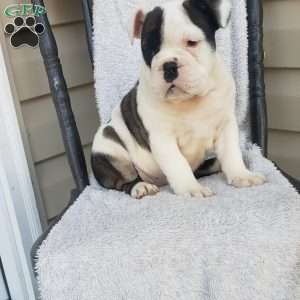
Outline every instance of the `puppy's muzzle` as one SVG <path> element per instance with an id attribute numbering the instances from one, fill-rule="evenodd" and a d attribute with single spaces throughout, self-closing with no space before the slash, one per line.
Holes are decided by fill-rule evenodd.
<path id="1" fill-rule="evenodd" d="M 167 62 L 163 64 L 164 78 L 167 83 L 170 83 L 174 81 L 178 76 L 178 66 L 176 62 L 170 61 L 172 62 Z"/>

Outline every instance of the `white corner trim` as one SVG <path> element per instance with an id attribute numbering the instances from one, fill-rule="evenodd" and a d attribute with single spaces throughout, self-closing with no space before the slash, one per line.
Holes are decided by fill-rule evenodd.
<path id="1" fill-rule="evenodd" d="M 16 110 L 7 72 L 6 64 L 2 47 L 0 43 L 0 251 L 4 267 L 10 268 L 7 275 L 8 283 L 17 285 L 17 282 L 10 281 L 9 274 L 13 277 L 13 270 L 15 267 L 20 281 L 27 292 L 23 298 L 12 298 L 17 300 L 22 299 L 34 299 L 33 285 L 33 281 L 30 262 L 30 249 L 34 242 L 41 233 L 41 226 L 28 164 L 26 158 L 25 151 L 18 122 Z"/>

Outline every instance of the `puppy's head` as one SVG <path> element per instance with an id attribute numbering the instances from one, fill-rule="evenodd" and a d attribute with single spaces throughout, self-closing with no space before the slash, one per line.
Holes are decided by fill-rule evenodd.
<path id="1" fill-rule="evenodd" d="M 215 34 L 218 29 L 227 25 L 230 15 L 230 0 L 187 0 L 183 1 L 172 1 L 155 8 L 148 12 L 140 10 L 135 14 L 133 36 L 141 39 L 141 45 L 147 78 L 153 89 L 160 94 L 161 98 L 169 100 L 175 99 L 185 100 L 197 95 L 201 95 L 206 86 L 209 75 L 215 59 L 215 51 L 216 45 Z"/>

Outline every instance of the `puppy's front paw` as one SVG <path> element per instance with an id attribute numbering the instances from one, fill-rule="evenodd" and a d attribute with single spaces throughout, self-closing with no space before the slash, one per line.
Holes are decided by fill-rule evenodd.
<path id="1" fill-rule="evenodd" d="M 205 186 L 202 186 L 201 184 L 200 188 L 196 189 L 197 190 L 192 190 L 190 193 L 191 196 L 196 197 L 211 197 L 215 195 L 215 193 L 209 188 Z"/>
<path id="2" fill-rule="evenodd" d="M 159 188 L 155 185 L 149 183 L 143 182 L 139 182 L 133 187 L 131 191 L 131 195 L 132 197 L 137 199 L 141 199 L 146 196 L 150 195 L 154 195 L 158 193 L 159 192 Z"/>
<path id="3" fill-rule="evenodd" d="M 189 195 L 189 196 L 201 198 L 206 197 L 210 197 L 215 195 L 215 193 L 209 188 L 205 186 L 198 184 L 196 185 L 194 185 L 194 186 L 187 189 L 183 189 L 179 191 L 175 191 L 177 195 Z"/>
<path id="4" fill-rule="evenodd" d="M 257 174 L 255 174 L 251 172 L 248 172 L 244 174 L 239 176 L 234 177 L 231 181 L 231 184 L 236 187 L 239 188 L 250 187 L 264 184 L 267 180 L 265 176 Z"/>

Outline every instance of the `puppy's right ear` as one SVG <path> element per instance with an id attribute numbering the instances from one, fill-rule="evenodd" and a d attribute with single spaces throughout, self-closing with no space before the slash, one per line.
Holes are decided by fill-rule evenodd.
<path id="1" fill-rule="evenodd" d="M 133 18 L 133 22 L 132 23 L 133 25 L 131 37 L 131 41 L 133 44 L 134 40 L 135 39 L 140 39 L 141 37 L 144 20 L 145 19 L 145 15 L 142 9 L 138 9 L 140 10 L 137 10 Z"/>

